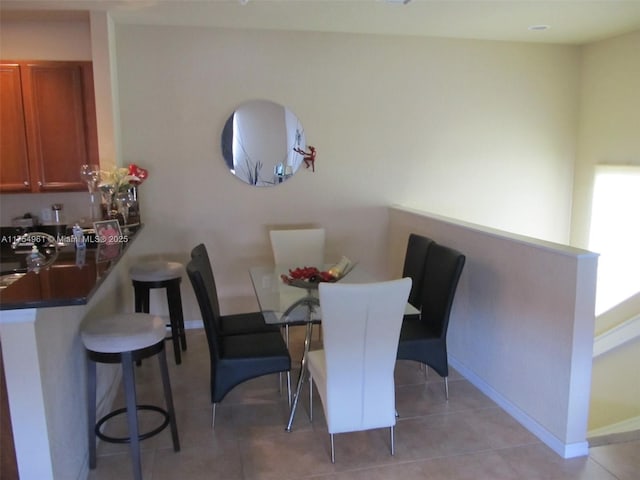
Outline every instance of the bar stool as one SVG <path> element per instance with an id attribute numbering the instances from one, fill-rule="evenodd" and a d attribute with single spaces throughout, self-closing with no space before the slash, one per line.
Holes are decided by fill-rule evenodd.
<path id="1" fill-rule="evenodd" d="M 135 480 L 142 480 L 142 475 L 139 442 L 158 433 L 170 425 L 174 449 L 177 453 L 180 448 L 165 350 L 165 323 L 160 317 L 141 313 L 130 313 L 86 319 L 80 327 L 80 336 L 86 351 L 87 366 L 89 465 L 92 470 L 96 467 L 96 436 L 105 441 L 116 443 L 129 443 Z M 122 368 L 126 407 L 112 411 L 96 422 L 96 363 L 122 363 Z M 166 409 L 151 405 L 138 405 L 136 397 L 134 362 L 154 355 L 158 356 L 164 392 Z M 129 437 L 110 437 L 101 432 L 101 426 L 108 420 L 123 413 L 127 415 Z M 137 410 L 153 411 L 161 414 L 164 420 L 157 428 L 145 433 L 139 433 Z"/>
<path id="2" fill-rule="evenodd" d="M 181 263 L 159 260 L 138 263 L 131 267 L 129 273 L 133 283 L 135 299 L 135 312 L 149 313 L 150 308 L 149 293 L 151 289 L 162 288 L 166 289 L 166 293 L 170 318 L 171 338 L 173 345 L 176 365 L 181 363 L 181 352 L 187 349 L 181 298 L 180 285 L 184 268 Z"/>

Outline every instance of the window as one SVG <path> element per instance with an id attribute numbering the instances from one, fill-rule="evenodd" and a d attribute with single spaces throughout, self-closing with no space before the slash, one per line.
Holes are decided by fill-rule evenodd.
<path id="1" fill-rule="evenodd" d="M 640 167 L 616 166 L 596 166 L 589 245 L 589 249 L 600 254 L 598 269 L 596 304 L 596 315 L 603 313 L 636 293 L 640 292 Z"/>

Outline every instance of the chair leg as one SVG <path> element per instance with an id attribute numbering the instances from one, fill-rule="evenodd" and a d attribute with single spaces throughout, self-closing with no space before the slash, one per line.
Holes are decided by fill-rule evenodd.
<path id="1" fill-rule="evenodd" d="M 390 443 L 391 455 L 394 456 L 395 454 L 395 433 L 394 435 L 395 428 L 396 427 L 392 426 L 390 428 Z"/>
<path id="2" fill-rule="evenodd" d="M 136 480 L 142 480 L 141 461 L 140 453 L 138 421 L 137 416 L 136 393 L 132 356 L 132 352 L 125 352 L 121 354 L 123 370 L 123 378 L 126 401 L 127 415 L 129 431 L 130 445 L 134 478 Z"/>
<path id="3" fill-rule="evenodd" d="M 309 375 L 309 419 L 311 423 L 313 420 L 313 380 L 311 375 Z"/>
<path id="4" fill-rule="evenodd" d="M 212 431 L 215 427 L 215 421 L 216 407 L 216 403 L 213 403 L 212 410 L 212 418 L 211 425 Z"/>
<path id="5" fill-rule="evenodd" d="M 171 285 L 167 289 L 167 298 L 171 317 L 173 323 L 174 319 L 177 326 L 178 334 L 182 352 L 187 350 L 186 334 L 184 322 L 184 318 L 181 297 L 180 283 L 177 282 Z"/>
<path id="6" fill-rule="evenodd" d="M 89 469 L 96 469 L 96 435 L 95 431 L 96 421 L 96 363 L 87 358 L 87 385 L 88 407 L 88 431 L 89 453 Z"/>
<path id="7" fill-rule="evenodd" d="M 136 282 L 133 282 L 134 290 L 134 298 L 135 312 L 142 313 L 150 313 L 150 289 Z M 139 366 L 142 364 L 141 360 L 137 360 L 135 365 Z"/>
<path id="8" fill-rule="evenodd" d="M 335 453 L 334 438 L 334 434 L 330 434 L 330 439 L 331 457 L 331 462 L 334 463 L 335 463 Z"/>
<path id="9" fill-rule="evenodd" d="M 150 307 L 150 296 L 149 289 L 143 286 L 134 284 L 134 294 L 135 312 L 149 313 Z"/>
<path id="10" fill-rule="evenodd" d="M 170 417 L 170 425 L 174 450 L 176 452 L 180 451 L 180 445 L 177 427 L 176 417 L 171 388 L 165 349 L 163 348 L 158 355 L 158 359 L 160 368 L 167 411 Z"/>
<path id="11" fill-rule="evenodd" d="M 289 408 L 291 405 L 291 399 L 290 376 L 290 372 L 287 372 L 287 386 L 288 398 L 288 402 Z M 284 336 L 287 349 L 289 348 L 289 326 L 288 324 L 283 327 L 284 329 Z M 282 382 L 282 372 L 279 372 L 279 391 L 281 395 L 281 391 L 282 392 L 281 388 Z"/>
<path id="12" fill-rule="evenodd" d="M 448 401 L 449 397 L 448 381 L 448 377 L 444 377 L 445 393 L 446 400 Z"/>
<path id="13" fill-rule="evenodd" d="M 177 285 L 168 285 L 166 288 L 166 294 L 169 311 L 171 335 L 171 338 L 173 345 L 175 361 L 177 365 L 181 364 L 181 350 L 186 350 L 186 337 L 184 333 L 184 324 L 180 295 L 180 287 L 178 283 Z"/>

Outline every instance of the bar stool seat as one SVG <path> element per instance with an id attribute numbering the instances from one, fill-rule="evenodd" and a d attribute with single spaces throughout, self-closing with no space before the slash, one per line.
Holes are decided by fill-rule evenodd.
<path id="1" fill-rule="evenodd" d="M 161 432 L 166 426 L 170 425 L 174 449 L 177 453 L 180 449 L 178 434 L 165 351 L 165 322 L 159 317 L 143 313 L 130 313 L 85 319 L 80 328 L 80 336 L 86 351 L 87 359 L 88 430 L 89 448 L 89 465 L 92 470 L 96 467 L 96 436 L 105 441 L 117 443 L 129 443 L 131 453 L 134 476 L 136 480 L 142 480 L 139 441 Z M 96 422 L 96 392 L 97 386 L 96 363 L 122 363 L 122 368 L 126 407 L 112 411 Z M 161 373 L 165 400 L 165 409 L 151 405 L 138 405 L 136 397 L 134 362 L 144 359 L 157 354 Z M 101 431 L 101 427 L 108 419 L 126 412 L 128 425 L 128 437 L 118 438 L 107 436 Z M 137 410 L 151 410 L 161 414 L 164 420 L 158 427 L 147 433 L 139 433 Z"/>
<path id="2" fill-rule="evenodd" d="M 171 335 L 168 339 L 172 339 L 176 364 L 181 364 L 181 352 L 187 349 L 180 288 L 181 279 L 184 272 L 184 267 L 181 263 L 161 260 L 155 260 L 138 263 L 130 268 L 129 274 L 133 284 L 135 299 L 135 312 L 149 313 L 150 307 L 149 293 L 151 289 L 162 288 L 166 289 L 167 301 L 169 310 Z"/>
<path id="3" fill-rule="evenodd" d="M 155 260 L 136 264 L 130 268 L 130 276 L 132 280 L 144 282 L 158 282 L 175 279 L 182 276 L 184 272 L 184 268 L 181 263 L 161 260 Z"/>

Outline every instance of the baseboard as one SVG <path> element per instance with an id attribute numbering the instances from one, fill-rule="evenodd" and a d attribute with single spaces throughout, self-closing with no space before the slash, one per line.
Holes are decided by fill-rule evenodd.
<path id="1" fill-rule="evenodd" d="M 589 437 L 588 439 L 590 447 L 594 447 L 599 446 L 613 444 L 623 443 L 640 440 L 640 430 L 634 430 L 620 433 L 616 433 L 592 437 Z"/>
<path id="2" fill-rule="evenodd" d="M 609 425 L 591 430 L 588 431 L 588 438 L 590 439 L 597 437 L 640 431 L 640 417 L 636 417 L 629 419 Z"/>
<path id="3" fill-rule="evenodd" d="M 487 383 L 464 365 L 453 357 L 449 355 L 449 363 L 454 368 L 465 378 L 508 413 L 534 435 L 561 457 L 566 459 L 588 455 L 589 443 L 586 441 L 567 444 L 560 441 L 557 437 L 522 410 L 503 396 Z"/>
<path id="4" fill-rule="evenodd" d="M 193 329 L 201 329 L 203 328 L 203 324 L 202 320 L 198 319 L 199 320 L 185 320 L 184 325 L 185 323 L 185 328 L 186 330 Z"/>
<path id="5" fill-rule="evenodd" d="M 203 321 L 200 319 L 196 319 L 192 320 L 184 320 L 185 330 L 195 329 L 199 329 L 203 328 Z M 160 317 L 164 319 L 167 326 L 167 330 L 169 327 L 170 321 L 169 316 L 163 315 Z"/>

